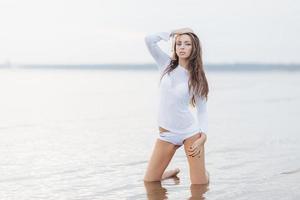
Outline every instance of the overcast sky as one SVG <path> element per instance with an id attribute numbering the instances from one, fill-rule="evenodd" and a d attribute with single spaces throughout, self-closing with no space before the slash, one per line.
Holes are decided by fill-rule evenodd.
<path id="1" fill-rule="evenodd" d="M 13 63 L 28 64 L 80 64 L 85 63 L 89 64 L 104 63 L 148 63 L 153 62 L 144 44 L 144 35 L 151 33 L 170 30 L 183 27 L 191 27 L 199 36 L 203 46 L 204 63 L 235 62 L 294 63 L 300 61 L 300 1 L 294 0 L 190 0 L 183 1 L 175 0 L 153 0 L 149 1 L 137 0 L 47 0 L 0 0 L 0 64 L 9 61 Z M 170 44 L 161 42 L 161 47 L 168 52 Z"/>

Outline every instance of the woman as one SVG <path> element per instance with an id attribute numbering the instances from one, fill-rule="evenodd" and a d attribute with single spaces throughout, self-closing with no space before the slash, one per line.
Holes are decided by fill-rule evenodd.
<path id="1" fill-rule="evenodd" d="M 152 34 L 145 37 L 145 42 L 149 51 L 156 63 L 161 74 L 160 85 L 160 97 L 158 119 L 159 132 L 157 140 L 144 177 L 144 181 L 159 181 L 174 176 L 180 172 L 178 168 L 169 171 L 165 171 L 176 150 L 183 145 L 189 163 L 190 179 L 192 184 L 207 184 L 209 181 L 209 175 L 205 168 L 204 145 L 206 140 L 207 126 L 207 118 L 206 103 L 209 90 L 207 80 L 204 72 L 201 54 L 201 48 L 199 39 L 190 28 L 183 28 L 168 32 L 161 32 L 156 34 Z M 174 45 L 172 48 L 173 54 L 171 59 L 165 52 L 161 50 L 157 43 L 161 40 L 168 41 L 170 37 L 174 38 Z M 190 105 L 197 108 L 197 118 L 196 120 L 189 107 Z"/>

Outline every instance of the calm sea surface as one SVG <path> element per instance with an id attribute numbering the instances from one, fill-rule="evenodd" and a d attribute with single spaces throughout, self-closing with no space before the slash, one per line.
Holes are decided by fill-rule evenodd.
<path id="1" fill-rule="evenodd" d="M 210 173 L 211 178 L 209 186 L 191 186 L 188 173 L 188 165 L 183 148 L 179 148 L 168 168 L 180 167 L 179 179 L 171 179 L 156 183 L 144 185 L 143 176 L 158 132 L 156 122 L 158 86 L 159 75 L 157 71 L 79 70 L 11 70 L 1 69 L 0 77 L 0 199 L 21 200 L 26 199 L 88 199 L 221 199 L 260 199 L 265 200 L 300 199 L 300 72 L 269 71 L 259 72 L 207 72 L 210 88 L 208 107 L 209 115 L 209 129 L 205 152 L 207 169 Z"/>

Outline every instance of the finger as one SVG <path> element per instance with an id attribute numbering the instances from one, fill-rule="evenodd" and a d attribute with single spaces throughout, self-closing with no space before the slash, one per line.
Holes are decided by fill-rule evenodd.
<path id="1" fill-rule="evenodd" d="M 198 154 L 194 156 L 197 156 L 199 159 L 201 157 L 202 149 L 201 147 L 200 150 Z"/>
<path id="2" fill-rule="evenodd" d="M 199 153 L 200 149 L 197 149 L 192 153 L 189 155 L 193 157 Z"/>
<path id="3" fill-rule="evenodd" d="M 190 148 L 186 151 L 193 152 L 196 148 L 194 146 L 190 146 Z"/>
<path id="4" fill-rule="evenodd" d="M 200 157 L 201 153 L 201 150 L 200 150 L 192 157 L 196 157 L 196 156 Z"/>
<path id="5" fill-rule="evenodd" d="M 192 152 L 196 150 L 196 148 L 191 148 L 186 151 Z"/>
<path id="6" fill-rule="evenodd" d="M 189 155 L 190 157 L 194 157 L 199 154 L 197 153 L 199 152 L 195 152 L 195 153 Z"/>
<path id="7" fill-rule="evenodd" d="M 199 155 L 199 157 L 202 151 L 202 148 L 200 147 L 196 149 L 198 150 L 191 154 L 193 157 Z"/>
<path id="8" fill-rule="evenodd" d="M 197 149 L 195 149 L 191 151 L 188 150 L 188 154 L 190 155 L 194 153 Z"/>
<path id="9" fill-rule="evenodd" d="M 196 156 L 200 157 L 201 153 L 200 155 L 200 151 L 195 152 L 192 156 L 191 154 L 191 157 L 196 157 Z"/>
<path id="10" fill-rule="evenodd" d="M 187 154 L 190 156 L 191 156 L 196 153 L 196 149 L 195 151 L 193 151 Z"/>
<path id="11" fill-rule="evenodd" d="M 197 148 L 196 148 L 189 150 L 190 149 L 187 150 L 189 155 L 193 154 L 196 150 L 197 152 Z"/>

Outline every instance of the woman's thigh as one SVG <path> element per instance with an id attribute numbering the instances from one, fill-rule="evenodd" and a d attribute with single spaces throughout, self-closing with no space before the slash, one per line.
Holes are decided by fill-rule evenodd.
<path id="1" fill-rule="evenodd" d="M 154 148 L 150 159 L 148 165 L 146 173 L 144 179 L 146 181 L 157 181 L 161 180 L 161 178 L 170 161 L 175 153 L 178 147 L 168 142 L 157 139 Z"/>
<path id="2" fill-rule="evenodd" d="M 205 184 L 208 182 L 205 165 L 205 149 L 203 144 L 201 153 L 197 156 L 193 157 L 188 155 L 191 153 L 188 151 L 189 149 L 192 145 L 200 136 L 199 132 L 198 134 L 192 136 L 186 139 L 184 143 L 184 147 L 185 151 L 188 161 L 189 164 L 190 178 L 192 184 Z"/>

